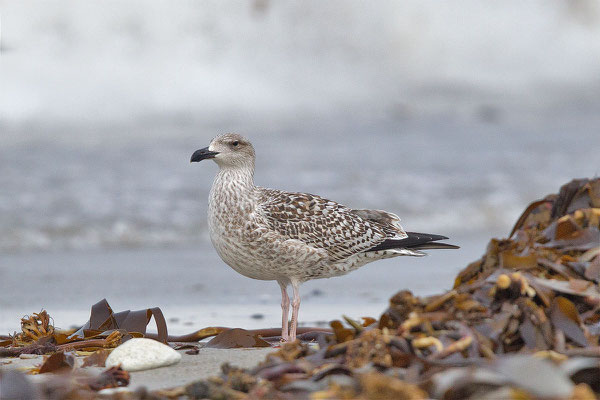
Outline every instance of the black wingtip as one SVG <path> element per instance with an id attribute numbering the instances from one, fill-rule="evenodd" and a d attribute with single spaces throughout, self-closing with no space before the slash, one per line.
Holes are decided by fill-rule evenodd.
<path id="1" fill-rule="evenodd" d="M 423 237 L 421 238 L 426 238 L 430 241 L 434 241 L 445 240 L 450 239 L 447 237 L 442 235 L 425 233 L 411 232 L 406 232 L 409 237 L 414 236 Z"/>
<path id="2" fill-rule="evenodd" d="M 459 246 L 443 243 L 436 243 L 439 241 L 449 239 L 448 237 L 442 235 L 410 232 L 406 232 L 408 236 L 407 238 L 398 240 L 393 239 L 389 239 L 370 249 L 367 251 L 376 251 L 397 248 L 414 249 L 418 250 L 431 249 L 458 249 Z"/>

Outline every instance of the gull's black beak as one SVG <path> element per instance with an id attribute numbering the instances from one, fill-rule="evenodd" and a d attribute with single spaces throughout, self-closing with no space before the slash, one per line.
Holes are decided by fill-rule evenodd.
<path id="1" fill-rule="evenodd" d="M 195 151 L 191 157 L 190 162 L 197 162 L 201 161 L 205 159 L 209 159 L 213 158 L 218 154 L 220 153 L 212 151 L 210 151 L 207 146 L 206 148 L 200 149 L 196 151 Z"/>

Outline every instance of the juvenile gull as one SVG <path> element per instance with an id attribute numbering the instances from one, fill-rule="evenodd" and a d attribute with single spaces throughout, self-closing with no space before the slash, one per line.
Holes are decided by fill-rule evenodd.
<path id="1" fill-rule="evenodd" d="M 208 223 L 211 240 L 222 260 L 239 273 L 253 279 L 278 281 L 282 296 L 282 339 L 290 341 L 295 341 L 300 301 L 299 285 L 307 280 L 333 277 L 343 275 L 373 261 L 399 256 L 423 256 L 424 249 L 457 249 L 457 246 L 436 242 L 448 238 L 440 235 L 405 232 L 397 215 L 381 210 L 353 209 L 319 196 L 306 193 L 294 193 L 255 186 L 253 180 L 255 161 L 255 152 L 251 143 L 241 135 L 229 133 L 215 137 L 208 146 L 193 153 L 190 162 L 198 162 L 205 159 L 213 159 L 220 168 L 212 186 L 209 197 Z M 291 324 L 288 328 L 288 321 L 290 300 L 286 290 L 291 284 L 293 292 Z"/>

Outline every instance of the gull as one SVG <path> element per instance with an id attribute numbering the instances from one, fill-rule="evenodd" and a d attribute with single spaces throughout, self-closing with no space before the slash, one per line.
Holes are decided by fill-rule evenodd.
<path id="1" fill-rule="evenodd" d="M 366 264 L 377 260 L 400 256 L 424 256 L 423 250 L 436 249 L 455 249 L 459 246 L 437 242 L 448 238 L 442 235 L 405 232 L 397 215 L 382 210 L 354 209 L 313 194 L 289 192 L 254 186 L 255 152 L 249 140 L 238 134 L 229 133 L 216 136 L 208 147 L 195 151 L 189 161 L 197 162 L 210 158 L 220 167 L 209 194 L 208 213 L 208 227 L 212 244 L 223 261 L 240 274 L 253 279 L 277 281 L 281 289 L 282 301 L 282 341 L 295 341 L 300 301 L 299 285 L 309 280 L 334 277 L 346 274 Z M 293 292 L 291 321 L 288 326 L 290 300 L 287 289 L 290 285 Z"/>

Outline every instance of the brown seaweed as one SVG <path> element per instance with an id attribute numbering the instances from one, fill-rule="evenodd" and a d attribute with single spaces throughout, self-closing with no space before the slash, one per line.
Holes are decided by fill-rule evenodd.
<path id="1" fill-rule="evenodd" d="M 228 349 L 233 348 L 269 347 L 271 347 L 270 343 L 267 342 L 257 335 L 243 329 L 235 328 L 234 329 L 230 329 L 220 333 L 208 342 L 205 347 L 212 348 Z"/>

